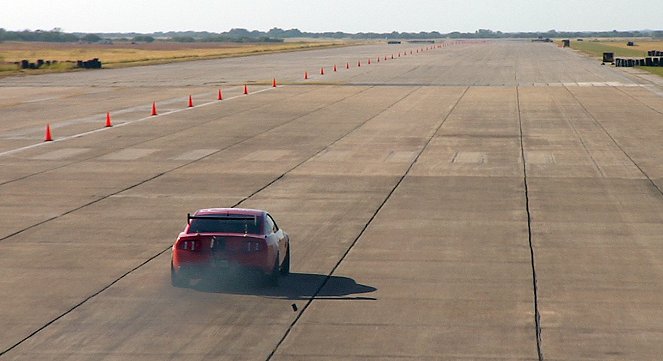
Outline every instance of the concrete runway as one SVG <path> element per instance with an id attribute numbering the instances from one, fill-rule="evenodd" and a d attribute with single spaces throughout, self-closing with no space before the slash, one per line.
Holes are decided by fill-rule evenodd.
<path id="1" fill-rule="evenodd" d="M 547 44 L 507 41 L 455 44 L 424 51 L 425 45 L 374 45 L 133 68 L 0 79 L 0 360 L 364 360 L 653 360 L 663 352 L 663 89 L 647 80 Z M 169 278 L 170 246 L 185 223 L 187 211 L 225 205 L 268 209 L 292 239 L 292 273 L 276 289 L 247 282 L 195 283 L 189 288 L 172 288 Z M 42 143 L 45 124 L 50 122 L 55 142 Z M 115 127 L 103 128 L 106 111 L 111 112 Z M 149 117 L 151 102 L 156 100 L 160 116 Z M 218 87 L 223 87 L 224 101 L 216 101 Z M 241 95 L 244 83 L 249 84 L 250 95 Z M 192 93 L 196 107 L 185 106 Z M 272 77 L 284 86 L 271 88 Z"/>

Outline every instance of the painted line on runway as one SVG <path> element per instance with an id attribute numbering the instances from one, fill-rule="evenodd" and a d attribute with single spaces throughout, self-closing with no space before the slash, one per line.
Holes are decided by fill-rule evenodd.
<path id="1" fill-rule="evenodd" d="M 89 135 L 111 130 L 117 128 L 134 124 L 148 120 L 157 118 L 161 116 L 165 116 L 214 104 L 218 104 L 222 102 L 257 94 L 278 88 L 271 87 L 251 92 L 248 94 L 243 94 L 220 100 L 216 100 L 190 107 L 169 111 L 152 116 L 152 115 L 142 118 L 117 124 L 112 127 L 105 127 L 64 137 L 54 139 L 53 141 L 37 143 L 3 152 L 0 152 L 0 157 L 9 155 L 23 151 L 40 147 L 55 143 L 83 137 Z M 286 87 L 285 84 L 279 87 Z"/>

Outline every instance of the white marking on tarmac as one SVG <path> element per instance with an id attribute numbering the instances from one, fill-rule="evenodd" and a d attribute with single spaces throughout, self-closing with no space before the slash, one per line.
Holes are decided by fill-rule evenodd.
<path id="1" fill-rule="evenodd" d="M 412 162 L 412 161 L 416 155 L 416 152 L 412 151 L 393 151 L 386 157 L 385 161 L 388 162 Z"/>
<path id="2" fill-rule="evenodd" d="M 42 154 L 31 158 L 37 160 L 60 160 L 72 157 L 90 151 L 90 148 L 65 148 L 57 150 Z"/>
<path id="3" fill-rule="evenodd" d="M 646 85 L 645 88 L 659 96 L 663 96 L 663 92 L 659 90 L 659 89 L 657 86 L 653 85 Z"/>
<path id="4" fill-rule="evenodd" d="M 529 164 L 555 164 L 556 162 L 553 154 L 549 152 L 537 151 L 527 151 L 525 157 L 526 155 L 526 162 Z"/>
<path id="5" fill-rule="evenodd" d="M 220 150 L 218 149 L 196 149 L 198 150 L 193 150 L 176 157 L 170 158 L 173 160 L 197 160 L 205 157 L 218 151 Z"/>
<path id="6" fill-rule="evenodd" d="M 452 163 L 467 163 L 480 164 L 485 163 L 486 159 L 486 154 L 482 152 L 457 152 L 452 159 Z"/>
<path id="7" fill-rule="evenodd" d="M 336 150 L 330 149 L 332 150 L 327 150 L 322 153 L 318 156 L 319 159 L 327 161 L 344 161 L 352 158 L 353 154 L 353 152 L 352 151 L 340 150 Z"/>
<path id="8" fill-rule="evenodd" d="M 251 161 L 277 161 L 281 158 L 285 157 L 291 153 L 290 151 L 282 150 L 259 150 L 261 151 L 256 151 L 249 154 L 243 157 L 242 156 L 242 160 Z"/>
<path id="9" fill-rule="evenodd" d="M 105 160 L 134 160 L 145 157 L 156 152 L 161 149 L 144 149 L 130 148 L 128 149 L 123 149 L 119 151 L 102 156 L 100 159 Z"/>
<path id="10" fill-rule="evenodd" d="M 205 103 L 203 103 L 191 108 L 188 107 L 161 113 L 155 116 L 149 116 L 131 121 L 127 121 L 109 128 L 105 127 L 81 133 L 54 139 L 54 141 L 38 143 L 3 152 L 0 152 L 0 157 L 35 148 L 82 137 L 104 131 L 110 131 L 113 129 L 133 124 L 160 117 L 180 112 L 194 109 L 214 104 L 218 104 L 235 99 L 260 93 L 278 88 L 269 87 L 261 90 L 253 91 L 247 95 L 243 94 L 227 98 L 222 101 L 216 100 Z M 52 127 L 52 131 L 57 128 Z"/>
<path id="11" fill-rule="evenodd" d="M 52 97 L 41 98 L 35 99 L 23 100 L 21 103 L 25 104 L 51 100 L 60 98 L 60 96 L 54 96 Z"/>
<path id="12" fill-rule="evenodd" d="M 571 82 L 571 83 L 566 82 L 564 83 L 548 83 L 548 86 L 555 86 L 578 87 L 641 87 L 646 86 L 641 84 L 628 83 L 614 82 L 581 82 L 575 83 Z"/>

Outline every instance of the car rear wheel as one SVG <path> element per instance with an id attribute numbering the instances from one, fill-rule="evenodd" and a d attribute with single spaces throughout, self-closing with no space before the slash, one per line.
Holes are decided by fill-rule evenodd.
<path id="1" fill-rule="evenodd" d="M 173 265 L 171 261 L 171 285 L 175 287 L 185 287 L 187 284 L 186 280 L 176 271 L 175 270 Z"/>
<path id="2" fill-rule="evenodd" d="M 288 248 L 282 265 L 280 269 L 280 271 L 281 275 L 285 276 L 289 275 L 290 271 L 290 245 L 288 245 Z"/>

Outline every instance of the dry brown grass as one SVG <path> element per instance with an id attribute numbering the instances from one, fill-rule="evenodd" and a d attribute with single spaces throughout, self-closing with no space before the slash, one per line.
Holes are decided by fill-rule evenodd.
<path id="1" fill-rule="evenodd" d="M 616 57 L 631 57 L 642 58 L 647 56 L 647 51 L 652 50 L 658 50 L 663 51 L 663 41 L 659 40 L 645 39 L 642 38 L 638 39 L 608 39 L 586 40 L 579 42 L 575 40 L 571 40 L 571 48 L 583 52 L 600 60 L 604 52 L 613 52 Z M 638 67 L 656 75 L 663 76 L 663 67 Z M 628 46 L 627 41 L 634 41 L 636 46 Z M 561 40 L 557 42 L 561 45 Z"/>
<path id="2" fill-rule="evenodd" d="M 34 42 L 10 42 L 0 43 L 0 59 L 6 64 L 0 64 L 0 74 L 27 73 L 35 72 L 34 70 L 20 71 L 11 63 L 27 59 L 34 62 L 38 59 L 65 61 L 87 60 L 94 58 L 98 58 L 102 61 L 104 68 L 112 68 L 193 60 L 231 57 L 265 53 L 293 51 L 327 47 L 345 46 L 349 44 L 341 41 L 266 43 L 253 43 L 249 44 L 233 43 L 181 43 L 157 41 L 153 43 L 144 43 L 132 44 L 128 42 L 117 42 L 113 44 L 44 43 Z M 66 70 L 61 66 L 57 69 L 41 69 L 37 72 L 60 71 Z"/>
<path id="3" fill-rule="evenodd" d="M 591 55 L 595 57 L 600 58 L 603 52 L 613 52 L 618 57 L 642 57 L 646 56 L 648 50 L 663 50 L 663 41 L 659 40 L 653 40 L 649 38 L 645 39 L 585 39 L 584 41 L 580 42 L 574 39 L 571 40 L 571 48 L 578 50 Z M 634 46 L 627 46 L 627 41 L 634 41 L 636 45 Z M 561 40 L 556 42 L 561 46 Z"/>
<path id="4" fill-rule="evenodd" d="M 639 50 L 645 53 L 649 50 L 663 50 L 663 40 L 658 40 L 644 39 L 640 40 L 635 38 L 635 46 L 627 46 L 627 40 L 619 40 L 601 41 L 601 43 L 615 47 L 625 49 L 635 50 Z"/>

